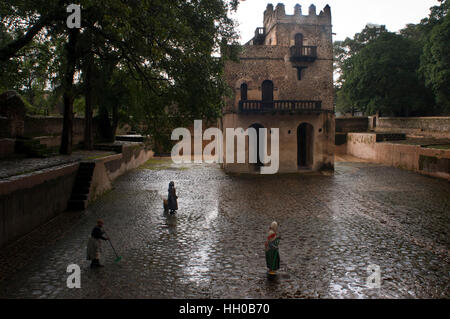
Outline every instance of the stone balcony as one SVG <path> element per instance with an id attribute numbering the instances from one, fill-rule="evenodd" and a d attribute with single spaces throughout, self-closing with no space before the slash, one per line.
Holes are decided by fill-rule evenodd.
<path id="1" fill-rule="evenodd" d="M 290 61 L 293 62 L 314 62 L 317 58 L 317 47 L 315 46 L 294 46 L 290 47 Z"/>
<path id="2" fill-rule="evenodd" d="M 283 112 L 290 113 L 313 112 L 331 112 L 331 111 L 322 109 L 322 102 L 320 101 L 284 100 L 265 101 L 259 100 L 247 100 L 245 101 L 239 101 L 239 113 L 264 113 Z"/>

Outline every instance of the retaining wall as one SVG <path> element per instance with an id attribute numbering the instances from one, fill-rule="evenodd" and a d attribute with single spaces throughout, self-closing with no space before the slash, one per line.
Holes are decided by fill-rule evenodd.
<path id="1" fill-rule="evenodd" d="M 397 144 L 394 142 L 388 142 L 376 143 L 376 133 L 347 133 L 347 141 L 345 148 L 346 153 L 353 156 L 371 161 L 372 162 L 397 167 L 414 171 L 422 174 L 441 178 L 450 179 L 450 150 L 442 150 L 434 148 L 424 148 L 419 145 Z M 340 152 L 344 152 L 342 148 Z"/>
<path id="2" fill-rule="evenodd" d="M 381 117 L 377 119 L 375 130 L 385 132 L 400 132 L 412 135 L 416 135 L 438 137 L 450 137 L 450 117 L 413 117 L 403 118 Z"/>
<path id="3" fill-rule="evenodd" d="M 0 181 L 0 247 L 20 238 L 66 210 L 68 201 L 71 195 L 79 163 L 75 163 L 55 168 L 51 168 L 29 174 L 12 177 Z M 112 182 L 121 175 L 141 165 L 153 156 L 153 151 L 144 149 L 144 144 L 138 143 L 134 145 L 123 145 L 123 153 L 93 160 L 96 164 L 91 184 L 91 189 L 88 201 L 93 201 L 112 187 Z"/>
<path id="4" fill-rule="evenodd" d="M 128 171 L 136 168 L 142 165 L 154 155 L 153 151 L 144 149 L 143 144 L 139 144 L 135 145 L 124 145 L 122 153 L 109 156 L 94 160 L 96 164 L 92 178 L 90 192 L 88 200 L 89 202 L 93 201 L 108 190 L 112 188 L 112 182 L 118 177 Z"/>
<path id="5" fill-rule="evenodd" d="M 70 196 L 79 164 L 77 163 L 35 172 L 30 174 L 13 177 L 0 181 L 0 247 L 21 237 L 48 221 L 66 209 L 67 203 Z"/>

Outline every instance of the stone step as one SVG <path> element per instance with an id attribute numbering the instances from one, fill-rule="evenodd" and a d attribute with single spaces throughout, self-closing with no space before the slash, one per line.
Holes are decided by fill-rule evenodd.
<path id="1" fill-rule="evenodd" d="M 87 188 L 89 189 L 90 187 L 91 182 L 80 180 L 77 179 L 75 182 L 73 187 L 74 189 Z"/>
<path id="2" fill-rule="evenodd" d="M 89 194 L 89 192 L 90 188 L 88 187 L 75 187 L 75 185 L 72 191 L 73 194 Z"/>
<path id="3" fill-rule="evenodd" d="M 92 180 L 92 174 L 77 174 L 76 177 L 76 181 L 85 182 L 86 182 L 90 183 Z"/>
<path id="4" fill-rule="evenodd" d="M 69 200 L 68 203 L 67 210 L 72 211 L 82 210 L 86 209 L 87 203 L 87 201 L 85 200 Z"/>
<path id="5" fill-rule="evenodd" d="M 87 200 L 88 198 L 88 194 L 74 194 L 74 192 L 71 196 L 70 200 Z"/>

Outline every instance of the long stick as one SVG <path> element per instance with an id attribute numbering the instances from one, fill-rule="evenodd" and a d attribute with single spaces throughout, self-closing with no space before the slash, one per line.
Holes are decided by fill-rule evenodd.
<path id="1" fill-rule="evenodd" d="M 108 241 L 110 244 L 117 258 L 115 259 L 118 260 L 122 258 L 117 254 L 117 253 L 109 237 L 109 234 L 108 237 Z M 105 233 L 106 235 L 106 232 Z"/>

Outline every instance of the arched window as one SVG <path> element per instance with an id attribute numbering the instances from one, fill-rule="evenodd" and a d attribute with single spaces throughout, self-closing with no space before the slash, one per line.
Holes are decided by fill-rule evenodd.
<path id="1" fill-rule="evenodd" d="M 303 34 L 299 33 L 298 32 L 295 36 L 295 46 L 298 47 L 302 47 L 303 45 Z"/>
<path id="2" fill-rule="evenodd" d="M 240 87 L 241 101 L 247 101 L 248 98 L 247 97 L 248 85 L 246 83 L 242 83 Z"/>
<path id="3" fill-rule="evenodd" d="M 273 104 L 274 96 L 273 92 L 274 90 L 274 86 L 273 82 L 269 80 L 265 80 L 262 84 L 262 107 L 267 109 L 268 108 L 273 108 Z"/>
<path id="4" fill-rule="evenodd" d="M 273 82 L 269 80 L 265 80 L 262 84 L 262 100 L 265 101 L 269 102 L 273 101 L 273 93 L 274 87 Z"/>

